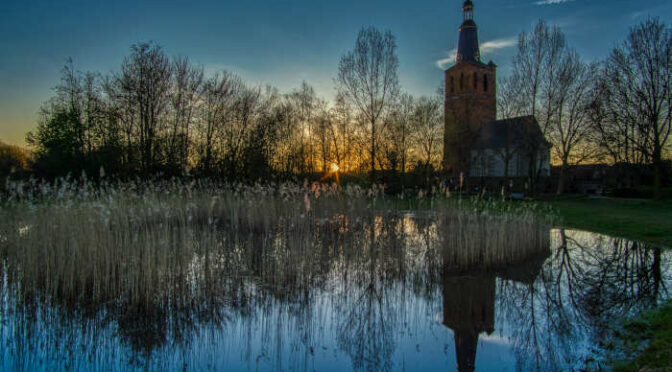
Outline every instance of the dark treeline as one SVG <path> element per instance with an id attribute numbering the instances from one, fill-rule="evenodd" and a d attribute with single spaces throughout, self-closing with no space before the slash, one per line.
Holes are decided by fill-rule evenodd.
<path id="1" fill-rule="evenodd" d="M 135 44 L 117 71 L 107 74 L 78 72 L 70 60 L 65 66 L 54 97 L 43 105 L 39 127 L 27 137 L 35 155 L 33 169 L 38 176 L 49 177 L 85 172 L 95 176 L 101 171 L 123 177 L 155 175 L 220 177 L 238 180 L 256 180 L 298 176 L 320 178 L 338 169 L 341 173 L 363 175 L 369 172 L 371 182 L 414 184 L 423 187 L 441 167 L 444 126 L 441 90 L 435 96 L 415 98 L 403 92 L 397 77 L 396 41 L 392 34 L 370 27 L 361 29 L 353 49 L 341 57 L 335 81 L 338 94 L 332 103 L 325 100 L 307 83 L 285 94 L 270 86 L 252 86 L 226 70 L 206 76 L 204 68 L 183 57 L 170 58 L 159 45 L 148 43 Z M 552 161 L 561 170 L 556 192 L 563 193 L 569 168 L 582 163 L 631 164 L 651 169 L 657 196 L 665 180 L 664 159 L 669 156 L 672 109 L 672 30 L 660 20 L 650 19 L 632 28 L 626 40 L 616 44 L 605 60 L 588 63 L 569 45 L 561 29 L 540 21 L 533 30 L 520 35 L 511 75 L 499 78 L 497 108 L 500 119 L 534 114 L 552 148 Z"/>
<path id="2" fill-rule="evenodd" d="M 272 87 L 251 86 L 234 74 L 223 70 L 207 77 L 203 68 L 182 57 L 170 58 L 160 46 L 151 43 L 135 44 L 118 70 L 107 75 L 78 72 L 70 60 L 63 69 L 61 81 L 55 89 L 56 95 L 41 108 L 41 120 L 36 130 L 27 136 L 35 152 L 34 170 L 39 176 L 54 177 L 70 173 L 77 176 L 83 171 L 96 177 L 102 168 L 106 174 L 121 176 L 149 175 L 222 177 L 237 180 L 254 180 L 298 175 L 320 177 L 336 170 L 346 173 L 364 174 L 370 170 L 372 157 L 376 168 L 404 173 L 413 167 L 432 170 L 438 168 L 443 125 L 441 100 L 437 97 L 423 97 L 416 99 L 407 94 L 401 95 L 398 103 L 392 104 L 398 97 L 396 85 L 385 92 L 367 92 L 386 96 L 373 99 L 373 107 L 360 111 L 356 106 L 368 98 L 359 96 L 358 90 L 364 86 L 362 81 L 345 81 L 333 105 L 318 96 L 313 88 L 305 82 L 295 90 L 284 94 Z M 379 67 L 387 69 L 388 79 L 396 80 L 396 61 L 394 36 L 369 28 L 361 30 L 358 40 L 364 49 L 386 48 L 387 56 L 395 61 L 393 65 Z M 354 76 L 360 66 L 341 67 L 339 74 Z"/>

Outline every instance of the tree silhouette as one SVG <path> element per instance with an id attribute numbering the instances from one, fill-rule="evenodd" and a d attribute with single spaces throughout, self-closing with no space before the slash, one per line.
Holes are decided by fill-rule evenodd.
<path id="1" fill-rule="evenodd" d="M 398 59 L 396 55 L 396 41 L 390 30 L 383 34 L 374 27 L 367 27 L 360 30 L 353 50 L 343 55 L 339 63 L 338 74 L 336 79 L 339 91 L 355 105 L 370 125 L 369 140 L 370 145 L 369 149 L 371 165 L 371 182 L 376 183 L 376 145 L 379 120 L 384 111 L 396 97 L 399 90 L 397 74 L 398 64 Z"/>

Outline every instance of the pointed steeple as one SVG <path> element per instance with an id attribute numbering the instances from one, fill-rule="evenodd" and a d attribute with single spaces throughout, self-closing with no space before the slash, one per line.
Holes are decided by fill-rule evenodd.
<path id="1" fill-rule="evenodd" d="M 457 55 L 457 63 L 464 62 L 480 62 L 480 55 L 478 37 L 478 31 L 477 26 L 473 19 L 473 14 L 474 6 L 472 0 L 466 0 L 463 5 L 463 22 L 459 29 L 459 37 Z"/>

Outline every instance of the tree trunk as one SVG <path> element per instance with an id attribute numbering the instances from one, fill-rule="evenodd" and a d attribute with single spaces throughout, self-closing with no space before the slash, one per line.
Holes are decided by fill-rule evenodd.
<path id="1" fill-rule="evenodd" d="M 372 125 L 371 132 L 371 168 L 370 181 L 372 185 L 376 183 L 375 157 L 376 156 L 375 145 L 375 119 L 371 119 L 371 127 Z"/>
<path id="2" fill-rule="evenodd" d="M 661 164 L 662 162 L 662 158 L 660 146 L 655 143 L 653 154 L 653 167 L 654 175 L 653 196 L 654 200 L 660 200 L 662 196 L 661 187 L 661 178 L 662 168 Z"/>
<path id="3" fill-rule="evenodd" d="M 561 166 L 560 171 L 557 190 L 555 195 L 562 195 L 564 192 L 565 181 L 566 173 L 567 163 L 563 158 L 563 162 Z"/>

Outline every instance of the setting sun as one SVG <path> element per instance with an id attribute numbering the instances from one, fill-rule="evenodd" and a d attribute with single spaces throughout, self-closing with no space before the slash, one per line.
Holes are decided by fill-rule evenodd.
<path id="1" fill-rule="evenodd" d="M 336 163 L 332 163 L 331 166 L 332 173 L 333 172 L 338 172 L 340 168 L 339 167 Z"/>

